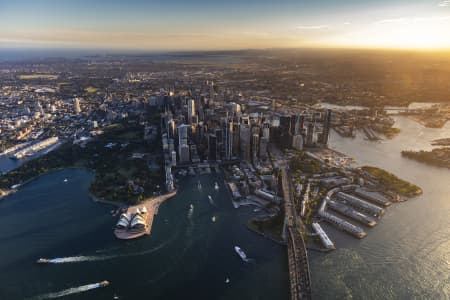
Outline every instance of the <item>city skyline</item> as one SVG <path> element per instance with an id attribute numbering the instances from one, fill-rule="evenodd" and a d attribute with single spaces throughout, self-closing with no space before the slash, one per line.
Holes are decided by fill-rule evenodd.
<path id="1" fill-rule="evenodd" d="M 1 0 L 0 5 L 0 48 L 67 48 L 164 51 L 169 50 L 223 50 L 259 48 L 297 48 L 308 47 L 331 48 L 366 48 L 446 50 L 450 49 L 450 2 L 445 0 L 429 1 L 418 0 L 408 1 L 401 0 L 389 1 L 357 1 L 351 0 L 339 1 L 323 0 L 314 2 L 285 0 L 279 1 L 212 1 L 196 0 L 185 2 L 177 0 L 148 2 L 139 0 L 125 2 L 119 1 L 60 1 L 50 0 L 32 1 L 24 0 L 11 2 Z"/>

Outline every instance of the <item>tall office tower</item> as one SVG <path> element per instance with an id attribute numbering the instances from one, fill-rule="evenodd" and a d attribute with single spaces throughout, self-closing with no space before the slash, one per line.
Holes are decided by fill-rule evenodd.
<path id="1" fill-rule="evenodd" d="M 177 162 L 177 156 L 175 151 L 172 151 L 171 154 L 171 164 L 172 166 L 176 166 Z"/>
<path id="2" fill-rule="evenodd" d="M 304 115 L 300 115 L 299 123 L 299 127 L 300 131 L 299 134 L 303 134 L 302 133 L 304 129 L 304 123 L 305 117 Z"/>
<path id="3" fill-rule="evenodd" d="M 168 144 L 168 149 L 169 153 L 170 153 L 175 150 L 174 144 L 174 140 L 170 138 L 167 140 Z"/>
<path id="4" fill-rule="evenodd" d="M 279 126 L 280 132 L 279 143 L 282 148 L 288 148 L 292 146 L 292 136 L 291 121 L 291 117 L 290 115 L 280 116 L 280 128 Z"/>
<path id="5" fill-rule="evenodd" d="M 216 128 L 214 131 L 216 136 L 217 154 L 216 159 L 221 159 L 225 152 L 223 140 L 223 132 L 222 128 Z"/>
<path id="6" fill-rule="evenodd" d="M 297 150 L 303 150 L 303 139 L 302 135 L 298 134 L 293 136 L 293 142 L 292 147 Z"/>
<path id="7" fill-rule="evenodd" d="M 195 104 L 195 103 L 194 99 L 189 99 L 187 103 L 187 108 L 188 114 L 187 116 L 188 124 L 192 124 L 192 117 L 196 115 Z"/>
<path id="8" fill-rule="evenodd" d="M 169 120 L 167 127 L 167 132 L 168 130 L 169 137 L 173 138 L 175 135 L 175 131 L 176 125 L 175 127 L 175 122 L 172 118 L 171 120 Z"/>
<path id="9" fill-rule="evenodd" d="M 233 121 L 231 118 L 226 125 L 225 136 L 225 157 L 228 161 L 229 160 L 233 157 L 233 129 L 234 131 Z"/>
<path id="10" fill-rule="evenodd" d="M 259 134 L 253 134 L 252 141 L 252 155 L 253 161 L 256 161 L 258 159 L 259 155 L 259 142 L 260 144 Z"/>
<path id="11" fill-rule="evenodd" d="M 233 138 L 232 136 L 233 149 L 232 151 L 233 155 L 236 155 L 240 153 L 240 124 L 237 122 L 233 124 Z"/>
<path id="12" fill-rule="evenodd" d="M 266 139 L 268 140 L 266 141 L 270 141 L 270 124 L 269 122 L 265 122 L 263 123 L 262 136 Z"/>
<path id="13" fill-rule="evenodd" d="M 307 126 L 306 140 L 306 144 L 307 146 L 311 146 L 313 145 L 314 127 L 314 123 L 310 122 L 309 122 Z"/>
<path id="14" fill-rule="evenodd" d="M 76 114 L 77 114 L 81 113 L 80 100 L 79 98 L 75 98 L 74 101 L 74 110 Z"/>
<path id="15" fill-rule="evenodd" d="M 169 122 L 167 112 L 166 112 L 162 114 L 161 115 L 161 124 L 160 124 L 162 131 L 167 131 L 168 129 L 168 120 Z"/>
<path id="16" fill-rule="evenodd" d="M 162 136 L 162 143 L 164 152 L 168 151 L 169 147 L 168 149 L 169 146 L 168 145 L 168 140 L 167 135 L 165 132 Z"/>
<path id="17" fill-rule="evenodd" d="M 267 149 L 269 140 L 263 136 L 263 137 L 260 138 L 260 144 L 259 155 L 261 160 L 266 160 L 268 157 Z"/>
<path id="18" fill-rule="evenodd" d="M 217 143 L 217 139 L 216 135 L 212 134 L 209 134 L 208 137 L 208 160 L 217 160 L 217 149 L 218 151 Z"/>
<path id="19" fill-rule="evenodd" d="M 256 125 L 255 125 L 251 127 L 252 135 L 255 134 L 260 135 L 260 127 Z"/>
<path id="20" fill-rule="evenodd" d="M 290 123 L 291 133 L 293 135 L 297 134 L 295 133 L 298 121 L 298 114 L 294 114 L 292 115 L 291 116 L 291 125 Z"/>
<path id="21" fill-rule="evenodd" d="M 190 161 L 190 155 L 189 146 L 187 144 L 183 144 L 179 146 L 179 149 L 180 163 L 185 163 Z"/>
<path id="22" fill-rule="evenodd" d="M 248 124 L 241 124 L 240 129 L 240 144 L 241 156 L 243 160 L 250 161 L 251 157 L 250 155 L 251 151 L 250 147 L 251 143 L 251 132 L 250 125 Z"/>
<path id="23" fill-rule="evenodd" d="M 232 105 L 232 111 L 234 114 L 235 115 L 238 117 L 241 115 L 241 105 L 233 102 Z"/>
<path id="24" fill-rule="evenodd" d="M 331 113 L 332 113 L 331 109 L 329 109 L 325 112 L 324 119 L 322 137 L 322 144 L 327 145 L 328 143 L 329 135 L 331 124 Z"/>
<path id="25" fill-rule="evenodd" d="M 178 127 L 178 128 L 179 146 L 183 145 L 187 145 L 188 137 L 188 125 L 183 124 Z"/>
<path id="26" fill-rule="evenodd" d="M 175 189 L 174 186 L 173 176 L 171 170 L 171 168 L 170 163 L 168 166 L 167 164 L 165 168 L 166 182 L 166 187 L 169 192 L 173 191 Z"/>
<path id="27" fill-rule="evenodd" d="M 214 82 L 211 81 L 210 83 L 209 94 L 209 105 L 212 106 L 213 106 L 215 101 L 215 97 Z"/>
<path id="28" fill-rule="evenodd" d="M 280 123 L 281 131 L 285 134 L 291 135 L 291 116 L 289 115 L 285 115 L 280 117 Z"/>
<path id="29" fill-rule="evenodd" d="M 195 145 L 190 145 L 190 151 L 191 161 L 195 163 L 201 162 L 200 161 L 200 159 L 198 153 L 197 146 Z"/>
<path id="30" fill-rule="evenodd" d="M 303 121 L 304 117 L 302 115 L 296 114 L 298 115 L 293 116 L 294 120 L 293 135 L 297 135 L 302 133 L 303 127 Z"/>

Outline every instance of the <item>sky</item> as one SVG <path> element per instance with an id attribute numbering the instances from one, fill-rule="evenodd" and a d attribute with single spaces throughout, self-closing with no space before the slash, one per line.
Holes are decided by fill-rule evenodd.
<path id="1" fill-rule="evenodd" d="M 372 48 L 417 49 L 431 50 L 438 49 L 450 50 L 450 0 L 293 0 L 230 0 L 224 1 L 208 0 L 0 0 L 0 48 L 60 48 L 152 50 L 218 50 L 239 49 L 323 47 L 328 48 Z"/>

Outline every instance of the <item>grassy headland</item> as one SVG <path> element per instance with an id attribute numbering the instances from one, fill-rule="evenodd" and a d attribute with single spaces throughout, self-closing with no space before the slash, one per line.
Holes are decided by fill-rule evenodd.
<path id="1" fill-rule="evenodd" d="M 162 158 L 158 158 L 160 169 L 151 169 L 148 165 L 149 160 L 155 159 L 155 154 L 159 154 L 161 147 L 159 134 L 157 140 L 149 141 L 144 141 L 144 128 L 135 120 L 127 120 L 102 129 L 105 132 L 83 146 L 67 143 L 52 152 L 33 160 L 27 162 L 18 168 L 0 177 L 0 189 L 9 189 L 12 185 L 24 183 L 38 176 L 54 170 L 70 167 L 82 167 L 91 169 L 95 171 L 95 178 L 90 187 L 90 191 L 95 197 L 112 201 L 119 201 L 133 204 L 153 195 L 154 191 L 159 191 L 158 185 L 163 185 L 164 177 Z M 132 158 L 132 153 L 146 153 L 146 157 L 137 159 Z"/>
<path id="2" fill-rule="evenodd" d="M 431 151 L 402 151 L 402 156 L 421 162 L 431 165 L 439 167 L 445 167 L 450 169 L 450 148 L 442 147 L 440 148 L 436 148 Z"/>
<path id="3" fill-rule="evenodd" d="M 402 196 L 409 197 L 418 195 L 422 193 L 421 188 L 411 183 L 406 181 L 399 178 L 393 174 L 379 168 L 370 166 L 364 166 L 360 168 L 365 171 L 371 175 L 383 185 L 387 190 L 391 190 L 397 193 Z"/>

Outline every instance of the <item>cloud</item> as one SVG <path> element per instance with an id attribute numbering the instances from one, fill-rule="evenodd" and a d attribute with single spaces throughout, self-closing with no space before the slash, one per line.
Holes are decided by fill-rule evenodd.
<path id="1" fill-rule="evenodd" d="M 440 7 L 450 7 L 450 0 L 445 0 L 441 1 L 438 5 Z"/>
<path id="2" fill-rule="evenodd" d="M 296 28 L 302 30 L 314 30 L 327 29 L 331 26 L 327 25 L 299 25 L 301 26 L 297 26 Z"/>
<path id="3" fill-rule="evenodd" d="M 345 22 L 342 24 L 347 25 L 351 25 L 353 23 L 349 22 Z"/>
<path id="4" fill-rule="evenodd" d="M 433 23 L 450 21 L 450 16 L 435 16 L 433 17 L 406 17 L 390 19 L 384 19 L 376 21 L 375 24 L 409 24 L 421 22 Z M 449 2 L 449 6 L 450 4 L 450 0 L 446 0 Z"/>
<path id="5" fill-rule="evenodd" d="M 379 20 L 374 23 L 378 24 L 382 24 L 397 23 L 395 24 L 402 23 L 406 23 L 408 20 L 408 18 L 396 18 L 392 19 L 385 19 Z"/>

